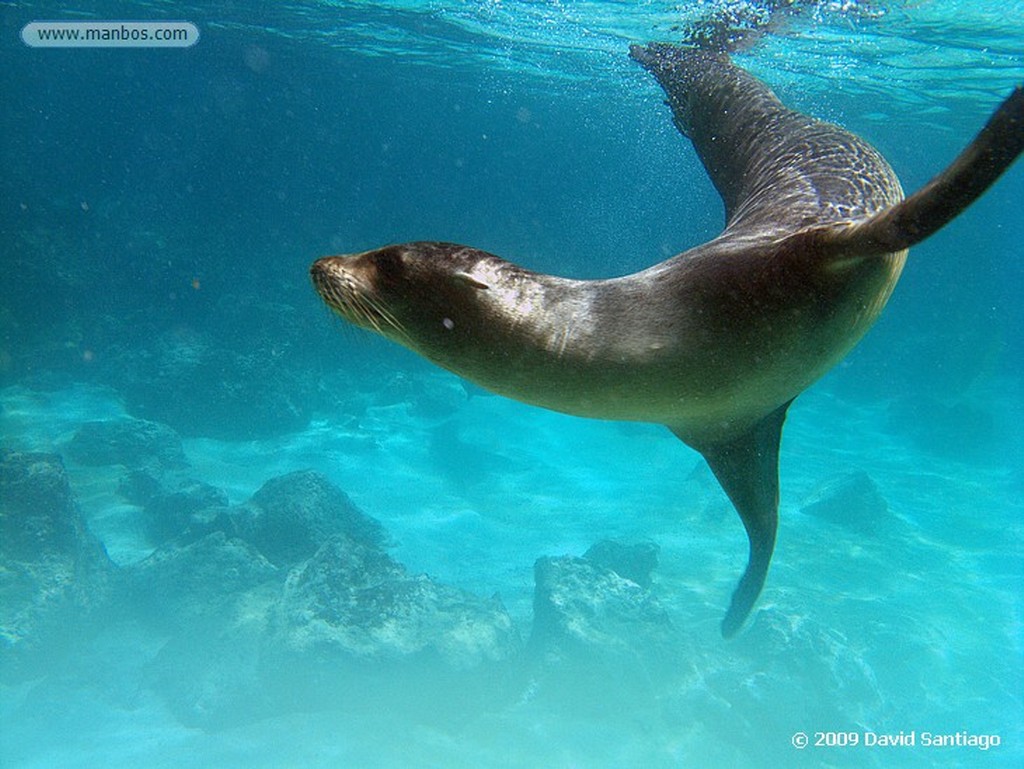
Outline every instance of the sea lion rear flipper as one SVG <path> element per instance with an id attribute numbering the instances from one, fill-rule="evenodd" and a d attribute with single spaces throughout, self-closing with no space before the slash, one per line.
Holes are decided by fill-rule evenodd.
<path id="1" fill-rule="evenodd" d="M 862 139 L 842 129 L 787 108 L 766 84 L 730 62 L 727 55 L 666 44 L 651 44 L 645 47 L 632 46 L 630 55 L 657 78 L 665 93 L 677 128 L 689 138 L 725 206 L 727 232 L 742 237 L 773 237 L 776 233 L 802 231 L 834 221 L 837 210 L 849 212 L 849 219 L 863 219 L 902 197 L 898 181 L 883 157 Z"/>
<path id="2" fill-rule="evenodd" d="M 698 448 L 741 517 L 749 539 L 749 560 L 745 571 L 739 582 L 721 627 L 722 635 L 728 639 L 738 631 L 749 614 L 762 589 L 773 552 L 777 529 L 779 492 L 778 460 L 782 429 L 790 401 L 781 406 L 741 435 L 730 440 Z"/>
<path id="3" fill-rule="evenodd" d="M 815 252 L 852 257 L 868 257 L 898 252 L 924 240 L 950 222 L 982 195 L 1017 158 L 1024 150 L 1024 88 L 1018 86 L 993 114 L 985 126 L 949 167 L 908 198 L 861 222 L 812 228 L 791 237 L 796 241 L 806 238 L 812 240 Z"/>

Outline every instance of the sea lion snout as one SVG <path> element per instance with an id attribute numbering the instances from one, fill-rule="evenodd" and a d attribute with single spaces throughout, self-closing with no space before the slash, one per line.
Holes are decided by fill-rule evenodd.
<path id="1" fill-rule="evenodd" d="M 310 276 L 319 293 L 322 285 L 329 281 L 330 269 L 328 266 L 331 260 L 336 259 L 336 257 L 325 257 L 315 261 L 310 268 Z"/>
<path id="2" fill-rule="evenodd" d="M 360 277 L 360 267 L 355 258 L 347 256 L 328 256 L 317 260 L 310 268 L 310 274 L 315 289 L 325 303 L 334 311 L 351 321 L 358 322 L 362 313 L 353 311 L 360 306 L 360 298 L 365 292 L 365 280 Z"/>
<path id="3" fill-rule="evenodd" d="M 350 271 L 343 264 L 346 257 L 330 256 L 318 259 L 310 268 L 310 274 L 315 289 L 324 301 L 334 309 L 338 309 L 338 304 L 345 304 L 343 296 L 352 292 Z"/>

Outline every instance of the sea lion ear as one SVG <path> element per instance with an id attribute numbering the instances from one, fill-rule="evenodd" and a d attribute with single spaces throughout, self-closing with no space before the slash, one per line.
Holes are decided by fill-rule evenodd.
<path id="1" fill-rule="evenodd" d="M 453 274 L 454 279 L 459 282 L 479 290 L 487 290 L 491 287 L 465 271 L 460 271 Z"/>

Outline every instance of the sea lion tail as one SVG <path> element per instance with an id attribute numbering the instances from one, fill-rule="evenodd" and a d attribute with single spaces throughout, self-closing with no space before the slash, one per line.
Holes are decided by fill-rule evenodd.
<path id="1" fill-rule="evenodd" d="M 727 441 L 697 446 L 739 514 L 748 535 L 749 547 L 748 564 L 733 594 L 730 606 L 721 625 L 722 636 L 729 639 L 738 632 L 750 613 L 763 587 L 774 549 L 778 521 L 779 483 L 778 462 L 782 429 L 791 400 L 769 414 L 744 433 Z M 681 431 L 676 434 L 686 442 Z"/>
<path id="2" fill-rule="evenodd" d="M 791 20 L 801 15 L 805 8 L 816 8 L 821 0 L 758 0 L 758 2 L 713 4 L 711 12 L 673 29 L 679 33 L 681 45 L 719 53 L 730 53 L 750 50 L 767 35 L 779 32 Z"/>
<path id="3" fill-rule="evenodd" d="M 1017 86 L 1011 94 L 999 107 L 976 137 L 947 168 L 910 197 L 859 223 L 815 228 L 793 236 L 799 239 L 806 237 L 813 239 L 818 253 L 867 257 L 896 253 L 924 240 L 949 223 L 981 196 L 1014 162 L 1024 150 L 1024 88 Z"/>

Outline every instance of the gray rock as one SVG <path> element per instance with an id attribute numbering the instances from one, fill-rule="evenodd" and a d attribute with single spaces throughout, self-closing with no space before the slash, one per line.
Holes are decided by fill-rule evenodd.
<path id="1" fill-rule="evenodd" d="M 485 600 L 421 576 L 413 576 L 383 552 L 339 535 L 326 542 L 312 558 L 291 571 L 283 588 L 270 581 L 243 593 L 231 608 L 213 609 L 202 621 L 181 625 L 150 667 L 148 684 L 185 725 L 209 729 L 225 728 L 291 712 L 342 711 L 358 715 L 412 713 L 432 719 L 443 718 L 446 712 L 466 713 L 510 695 L 513 666 L 521 646 L 517 632 L 498 599 Z M 175 589 L 175 572 L 168 571 L 152 590 Z M 205 578 L 199 577 L 189 605 L 202 603 Z M 190 561 L 205 558 L 197 549 Z"/>
<path id="2" fill-rule="evenodd" d="M 432 718 L 509 697 L 522 645 L 517 629 L 499 600 L 480 598 L 422 575 L 411 575 L 382 549 L 387 537 L 379 523 L 357 510 L 344 493 L 315 472 L 297 472 L 268 481 L 245 505 L 230 510 L 231 536 L 220 529 L 187 546 L 181 537 L 158 550 L 151 558 L 127 569 L 133 608 L 171 637 L 149 669 L 148 685 L 186 725 L 210 729 L 225 728 L 281 713 L 341 710 L 359 713 L 414 711 Z"/>
<path id="3" fill-rule="evenodd" d="M 73 497 L 62 461 L 58 455 L 0 450 L 0 676 L 9 681 L 45 674 L 67 653 L 70 647 L 95 629 L 110 609 L 116 585 L 116 570 L 99 541 L 89 532 Z"/>
<path id="4" fill-rule="evenodd" d="M 189 480 L 172 490 L 163 490 L 154 496 L 144 508 L 146 530 L 152 542 L 159 543 L 184 535 L 190 540 L 198 533 L 205 534 L 219 517 L 227 518 L 228 497 L 223 490 L 199 481 Z"/>
<path id="5" fill-rule="evenodd" d="M 118 487 L 118 494 L 127 501 L 132 504 L 143 507 L 163 490 L 164 486 L 161 475 L 139 468 L 133 468 L 121 477 Z"/>
<path id="6" fill-rule="evenodd" d="M 344 535 L 370 548 L 377 548 L 384 544 L 387 535 L 379 522 L 359 510 L 344 492 L 332 484 L 321 474 L 311 471 L 298 471 L 267 481 L 246 503 L 231 514 L 234 527 L 240 536 L 253 544 L 276 566 L 290 567 L 312 557 L 327 540 L 337 535 Z"/>
<path id="7" fill-rule="evenodd" d="M 875 483 L 865 471 L 856 471 L 831 479 L 822 485 L 811 494 L 801 507 L 801 512 L 832 523 L 836 523 L 861 532 L 873 532 L 890 519 L 888 504 Z"/>
<path id="8" fill-rule="evenodd" d="M 435 581 L 424 575 L 411 576 L 386 554 L 340 535 L 326 542 L 309 561 L 292 571 L 288 578 L 280 608 L 278 642 L 289 651 L 355 661 L 380 663 L 421 659 L 436 661 L 449 670 L 466 671 L 513 658 L 519 647 L 518 637 L 510 617 L 498 599 L 483 599 Z"/>
<path id="9" fill-rule="evenodd" d="M 235 534 L 227 494 L 221 489 L 178 472 L 154 473 L 136 468 L 124 476 L 119 485 L 119 494 L 128 501 L 142 508 L 141 528 L 152 544 L 159 546 L 173 539 L 178 539 L 184 544 L 195 541 L 215 531 L 222 531 L 231 536 Z"/>
<path id="10" fill-rule="evenodd" d="M 532 675 L 529 690 L 530 697 L 559 708 L 566 707 L 589 718 L 602 719 L 612 712 L 637 712 L 637 704 L 654 701 L 660 680 L 670 671 L 680 645 L 667 613 L 650 591 L 610 569 L 582 557 L 542 557 L 535 562 L 534 624 L 528 647 L 528 659 Z"/>
<path id="11" fill-rule="evenodd" d="M 634 581 L 624 578 L 614 571 L 587 559 L 565 556 L 539 558 L 535 564 L 534 626 L 530 644 L 538 652 L 574 655 L 595 653 L 630 654 L 663 635 L 670 627 L 668 615 L 654 596 Z"/>
<path id="12" fill-rule="evenodd" d="M 148 558 L 125 569 L 127 592 L 135 613 L 167 629 L 184 629 L 204 621 L 222 619 L 231 613 L 242 595 L 253 588 L 279 579 L 278 570 L 249 544 L 237 539 L 230 539 L 219 530 L 189 545 L 170 544 L 157 550 Z"/>
<path id="13" fill-rule="evenodd" d="M 122 465 L 129 468 L 149 468 L 155 470 L 182 469 L 188 466 L 179 435 L 166 425 L 137 419 L 124 418 L 118 419 L 86 422 L 76 432 L 67 446 L 67 456 L 79 464 L 91 466 Z"/>
<path id="14" fill-rule="evenodd" d="M 612 571 L 644 588 L 650 588 L 652 583 L 651 574 L 658 564 L 659 547 L 656 543 L 650 542 L 628 544 L 610 540 L 602 540 L 589 548 L 582 558 Z"/>

